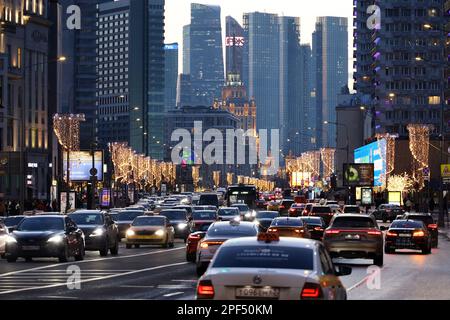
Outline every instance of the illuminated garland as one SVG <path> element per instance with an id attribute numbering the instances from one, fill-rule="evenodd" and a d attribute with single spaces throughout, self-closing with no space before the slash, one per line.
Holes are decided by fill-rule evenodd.
<path id="1" fill-rule="evenodd" d="M 417 183 L 420 191 L 425 185 L 424 182 L 424 177 L 423 170 L 429 166 L 429 155 L 430 131 L 431 129 L 429 125 L 415 124 L 410 124 L 407 128 L 409 132 L 409 146 L 411 153 L 413 157 L 413 180 Z"/>
<path id="2" fill-rule="evenodd" d="M 410 176 L 408 174 L 404 173 L 403 175 L 393 175 L 389 177 L 388 182 L 388 191 L 397 192 L 403 192 L 411 190 L 413 187 L 414 183 Z"/>
<path id="3" fill-rule="evenodd" d="M 220 173 L 222 172 L 218 171 L 214 171 L 213 174 L 213 178 L 214 184 L 217 188 L 220 184 Z"/>
<path id="4" fill-rule="evenodd" d="M 234 174 L 232 173 L 228 173 L 227 176 L 227 183 L 229 186 L 233 184 L 233 182 Z"/>
<path id="5" fill-rule="evenodd" d="M 386 170 L 386 174 L 381 174 L 381 179 L 383 184 L 382 189 L 386 188 L 386 182 L 388 181 L 390 174 L 394 173 L 395 167 L 396 143 L 397 135 L 387 134 L 377 134 L 376 137 L 378 141 L 378 146 L 380 150 L 381 148 L 380 144 L 382 140 L 386 140 L 386 156 L 384 157 L 382 152 L 380 155 L 385 166 Z"/>
<path id="6" fill-rule="evenodd" d="M 336 150 L 334 149 L 328 148 L 324 148 L 322 149 L 321 150 L 321 155 L 324 168 L 322 169 L 324 170 L 323 175 L 326 179 L 332 176 L 335 171 L 335 158 Z"/>
<path id="7" fill-rule="evenodd" d="M 54 132 L 57 138 L 60 145 L 67 151 L 79 151 L 80 145 L 80 139 L 79 141 L 80 133 L 80 122 L 85 122 L 85 116 L 82 114 L 76 114 L 78 115 L 70 114 L 65 115 L 63 114 L 55 114 L 53 118 L 53 126 Z"/>

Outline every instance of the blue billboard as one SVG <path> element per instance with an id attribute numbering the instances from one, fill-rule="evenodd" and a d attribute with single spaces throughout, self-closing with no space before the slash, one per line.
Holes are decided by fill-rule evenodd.
<path id="1" fill-rule="evenodd" d="M 374 164 L 374 172 L 375 186 L 378 187 L 385 185 L 386 170 L 386 162 L 387 144 L 385 139 L 367 145 L 355 150 L 354 154 L 355 158 L 355 163 L 360 164 Z"/>

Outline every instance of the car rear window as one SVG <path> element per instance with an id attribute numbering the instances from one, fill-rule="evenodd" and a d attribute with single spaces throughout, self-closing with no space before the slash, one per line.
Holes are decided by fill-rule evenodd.
<path id="1" fill-rule="evenodd" d="M 323 225 L 322 219 L 318 218 L 300 218 L 304 221 L 303 222 L 309 225 Z"/>
<path id="2" fill-rule="evenodd" d="M 258 235 L 258 230 L 256 225 L 252 225 L 246 226 L 241 226 L 243 225 L 235 226 L 230 225 L 224 226 L 219 226 L 215 225 L 210 227 L 207 234 L 208 237 L 222 237 L 226 238 L 245 237 L 250 237 Z"/>
<path id="3" fill-rule="evenodd" d="M 360 212 L 360 208 L 358 207 L 345 207 L 344 209 L 344 213 L 358 213 Z"/>
<path id="4" fill-rule="evenodd" d="M 374 228 L 376 227 L 375 223 L 372 219 L 368 218 L 360 217 L 339 217 L 334 220 L 332 227 L 335 228 Z"/>
<path id="5" fill-rule="evenodd" d="M 423 222 L 413 221 L 412 220 L 406 221 L 403 220 L 399 221 L 395 221 L 392 223 L 391 228 L 401 228 L 399 229 L 405 228 L 409 229 L 410 228 L 418 229 L 419 228 L 423 228 Z"/>
<path id="6" fill-rule="evenodd" d="M 272 222 L 272 226 L 277 226 L 281 227 L 285 226 L 287 227 L 291 226 L 296 227 L 302 227 L 303 225 L 303 221 L 300 219 L 277 219 Z"/>
<path id="7" fill-rule="evenodd" d="M 433 224 L 434 224 L 434 221 L 432 217 L 431 216 L 415 215 L 409 215 L 408 214 L 407 219 L 412 220 L 421 221 L 425 223 L 426 225 Z"/>
<path id="8" fill-rule="evenodd" d="M 196 220 L 214 220 L 216 217 L 216 212 L 214 211 L 197 211 L 193 213 L 193 219 Z"/>
<path id="9" fill-rule="evenodd" d="M 330 207 L 313 207 L 311 210 L 312 213 L 331 213 L 332 211 Z"/>
<path id="10" fill-rule="evenodd" d="M 307 270 L 314 270 L 313 255 L 313 250 L 306 248 L 300 248 L 272 246 L 262 246 L 236 247 L 223 247 L 218 254 L 213 265 L 214 268 L 255 268 L 284 269 Z"/>
<path id="11" fill-rule="evenodd" d="M 159 214 L 162 216 L 164 216 L 166 217 L 170 220 L 186 220 L 187 218 L 187 214 L 185 210 L 175 210 L 173 211 L 163 211 Z"/>

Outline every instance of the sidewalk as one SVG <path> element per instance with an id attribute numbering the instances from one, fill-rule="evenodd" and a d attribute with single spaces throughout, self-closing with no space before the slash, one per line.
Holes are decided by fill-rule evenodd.
<path id="1" fill-rule="evenodd" d="M 449 240 L 450 240 L 450 225 L 447 220 L 448 219 L 445 219 L 446 225 L 447 226 L 443 228 L 439 228 L 439 234 L 445 237 Z M 439 213 L 435 212 L 433 214 L 433 218 L 437 221 L 439 217 Z"/>

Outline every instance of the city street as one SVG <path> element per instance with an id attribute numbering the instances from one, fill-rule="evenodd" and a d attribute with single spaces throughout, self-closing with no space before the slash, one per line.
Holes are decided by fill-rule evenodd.
<path id="1" fill-rule="evenodd" d="M 37 259 L 29 264 L 21 260 L 14 264 L 9 264 L 4 260 L 0 260 L 0 300 L 15 299 L 85 300 L 144 299 L 173 300 L 190 300 L 194 299 L 197 278 L 195 274 L 195 266 L 185 261 L 184 243 L 178 241 L 174 249 L 148 248 L 126 250 L 122 244 L 119 256 L 100 258 L 97 252 L 88 252 L 85 261 L 60 264 L 50 259 Z M 439 249 L 434 249 L 431 255 L 426 256 L 413 252 L 400 253 L 385 256 L 385 264 L 381 271 L 380 288 L 370 290 L 367 284 L 367 269 L 368 265 L 366 261 L 341 261 L 353 264 L 353 274 L 342 279 L 348 291 L 349 300 L 379 300 L 450 299 L 450 269 L 447 264 L 450 259 L 450 241 L 441 236 Z M 71 290 L 67 289 L 68 269 L 73 271 L 73 265 L 81 268 L 81 290 Z M 372 285 L 376 285 L 376 281 L 369 281 Z"/>

